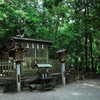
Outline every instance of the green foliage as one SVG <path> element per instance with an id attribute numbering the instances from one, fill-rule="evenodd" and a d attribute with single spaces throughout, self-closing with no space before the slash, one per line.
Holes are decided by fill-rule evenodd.
<path id="1" fill-rule="evenodd" d="M 49 0 L 41 0 L 41 2 L 38 0 L 0 0 L 0 46 L 4 45 L 5 42 L 9 41 L 10 38 L 19 34 L 25 34 L 25 37 L 27 37 L 39 39 L 43 39 L 55 41 L 51 49 L 50 57 L 55 58 L 56 58 L 55 51 L 59 49 L 66 48 L 67 48 L 69 52 L 68 55 L 69 67 L 73 66 L 75 69 L 79 69 L 81 70 L 87 68 L 85 63 L 86 61 L 90 72 L 91 70 L 92 72 L 92 65 L 96 67 L 97 66 L 99 66 L 100 54 L 100 16 L 99 12 L 100 6 L 100 0 Z M 100 68 L 98 67 L 94 69 L 100 70 Z M 80 68 L 76 67 L 80 65 Z"/>

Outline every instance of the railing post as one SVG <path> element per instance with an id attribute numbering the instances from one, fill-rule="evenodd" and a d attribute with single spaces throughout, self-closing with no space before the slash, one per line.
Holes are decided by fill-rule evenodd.
<path id="1" fill-rule="evenodd" d="M 65 79 L 65 74 L 64 76 L 65 72 L 65 62 L 62 62 L 61 65 L 61 70 L 62 80 L 62 84 L 65 85 L 66 84 Z"/>
<path id="2" fill-rule="evenodd" d="M 20 63 L 15 63 L 17 64 L 16 67 L 16 74 L 17 86 L 17 92 L 21 92 L 21 78 L 20 71 L 21 67 L 20 69 L 21 65 Z"/>

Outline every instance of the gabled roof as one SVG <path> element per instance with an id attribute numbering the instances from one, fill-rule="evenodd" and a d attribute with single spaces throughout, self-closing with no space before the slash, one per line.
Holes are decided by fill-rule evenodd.
<path id="1" fill-rule="evenodd" d="M 18 41 L 31 42 L 41 43 L 52 44 L 54 42 L 46 40 L 41 40 L 28 38 L 16 37 L 12 37 L 12 40 Z"/>
<path id="2" fill-rule="evenodd" d="M 6 52 L 19 50 L 20 49 L 26 51 L 22 46 L 20 43 L 12 42 L 9 43 L 5 45 L 1 48 L 0 49 L 1 52 Z"/>
<path id="3" fill-rule="evenodd" d="M 52 41 L 44 40 L 33 39 L 20 37 L 12 37 L 10 42 L 5 44 L 1 49 L 0 47 L 0 52 L 4 52 L 15 51 L 19 49 L 24 49 L 22 50 L 26 51 L 28 50 L 24 50 L 26 49 L 22 47 L 21 42 L 27 42 L 40 43 L 51 45 L 53 42 Z"/>

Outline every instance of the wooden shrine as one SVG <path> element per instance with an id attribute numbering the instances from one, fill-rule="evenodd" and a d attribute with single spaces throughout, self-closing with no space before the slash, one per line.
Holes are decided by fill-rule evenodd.
<path id="1" fill-rule="evenodd" d="M 24 75 L 32 75 L 36 73 L 36 70 L 35 65 L 37 64 L 48 63 L 48 48 L 50 44 L 51 46 L 52 42 L 53 41 L 44 40 L 32 39 L 28 38 L 16 37 L 12 37 L 10 42 L 6 44 L 1 48 L 0 49 L 0 53 L 2 56 L 1 55 L 1 60 L 7 60 L 11 62 L 12 61 L 16 62 L 18 58 L 19 59 L 20 58 L 24 61 L 21 64 L 21 73 L 22 77 Z M 0 74 L 2 74 L 1 72 Z"/>

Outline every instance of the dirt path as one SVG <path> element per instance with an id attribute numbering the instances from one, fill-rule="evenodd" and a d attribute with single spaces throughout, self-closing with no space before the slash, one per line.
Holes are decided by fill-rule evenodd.
<path id="1" fill-rule="evenodd" d="M 28 91 L 24 91 L 20 93 L 0 93 L 0 100 L 100 100 L 100 79 L 87 79 L 89 80 L 84 80 L 68 84 L 64 86 L 61 85 L 57 86 L 54 90 L 43 92 L 36 90 L 33 92 Z"/>

